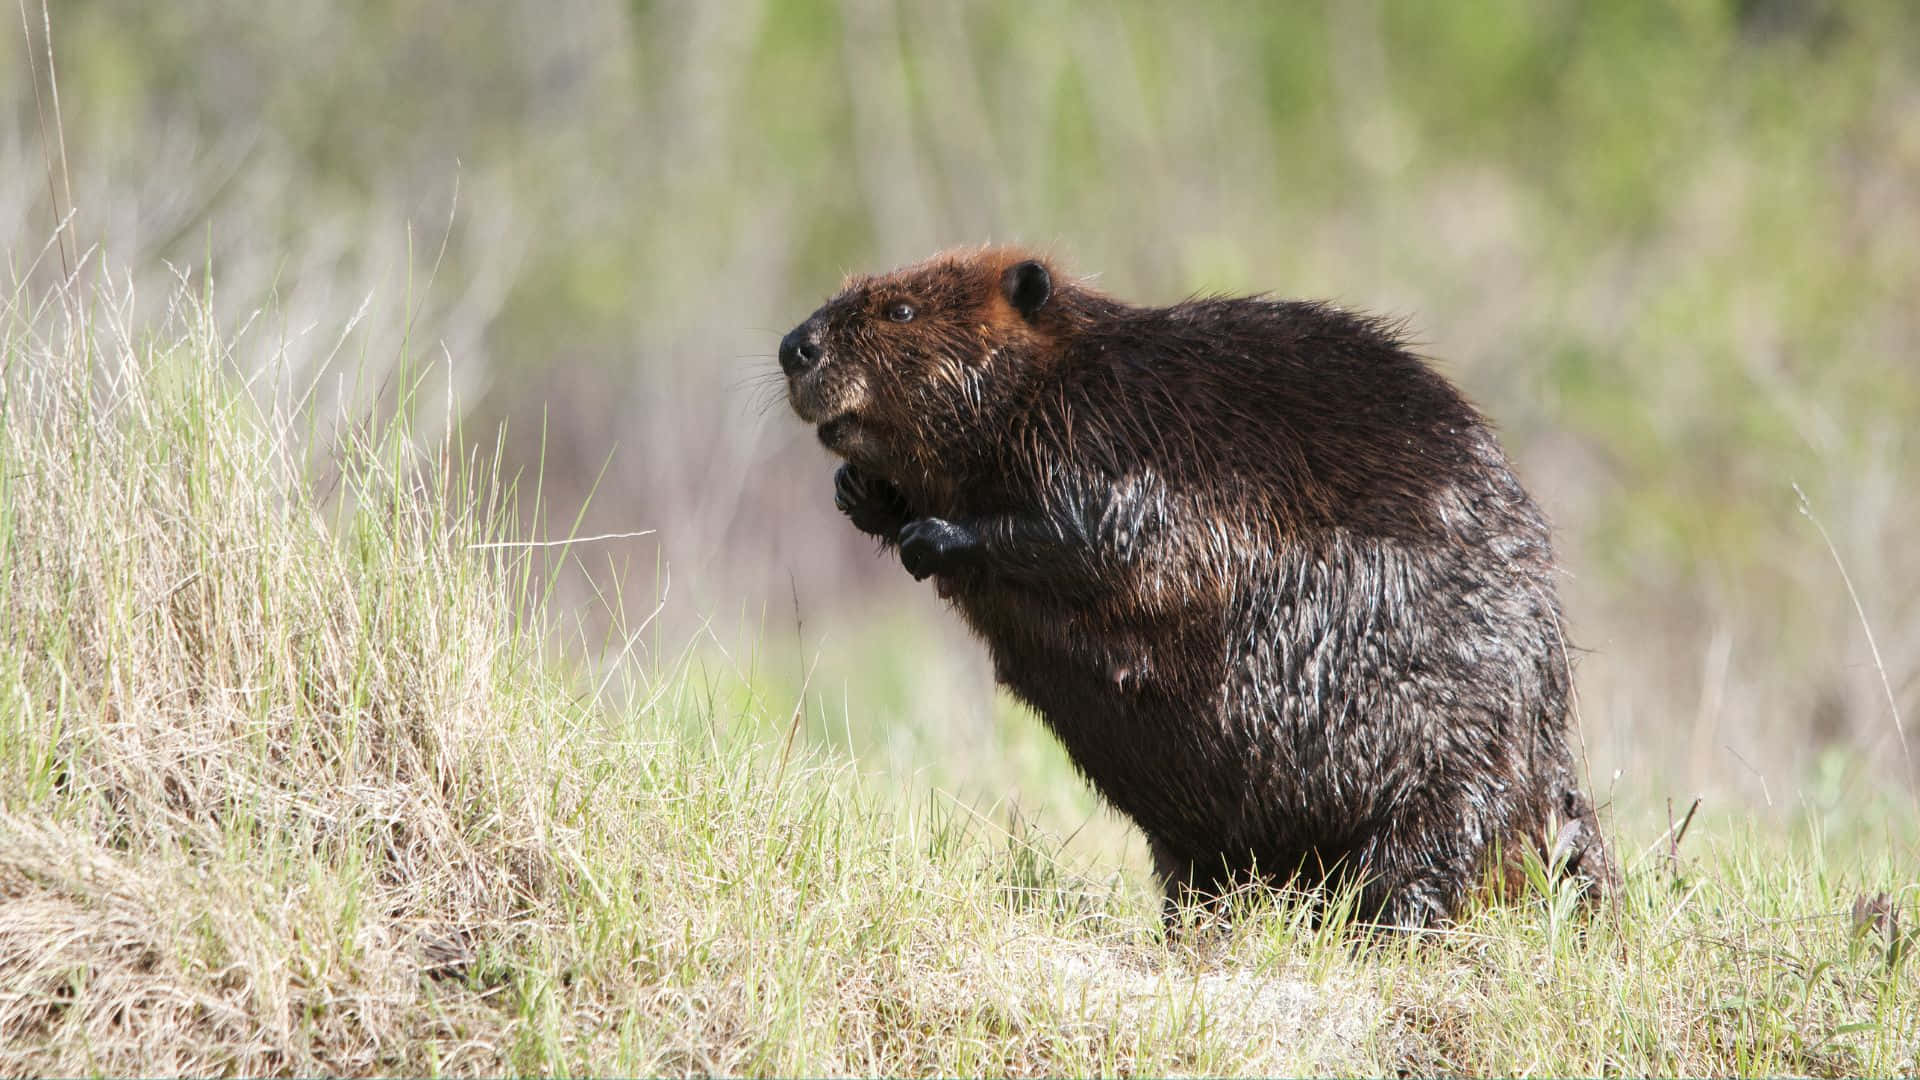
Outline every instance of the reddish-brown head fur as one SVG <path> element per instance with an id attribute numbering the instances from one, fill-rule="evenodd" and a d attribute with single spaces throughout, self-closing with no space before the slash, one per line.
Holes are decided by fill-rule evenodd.
<path id="1" fill-rule="evenodd" d="M 802 418 L 817 425 L 821 442 L 847 460 L 902 484 L 952 474 L 965 459 L 994 444 L 1006 416 L 1024 398 L 1020 387 L 1052 353 L 1047 345 L 1070 328 L 1084 290 L 1056 275 L 1045 258 L 1010 246 L 946 251 L 923 262 L 880 275 L 851 276 L 838 293 L 787 336 L 780 351 L 791 405 Z"/>

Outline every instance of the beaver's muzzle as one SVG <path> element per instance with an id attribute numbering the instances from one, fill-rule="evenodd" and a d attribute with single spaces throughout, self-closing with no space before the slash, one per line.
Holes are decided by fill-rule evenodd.
<path id="1" fill-rule="evenodd" d="M 810 319 L 791 331 L 782 339 L 778 353 L 779 361 L 784 372 L 790 378 L 801 376 L 815 368 L 824 357 L 825 351 L 820 341 L 820 329 L 816 320 Z"/>

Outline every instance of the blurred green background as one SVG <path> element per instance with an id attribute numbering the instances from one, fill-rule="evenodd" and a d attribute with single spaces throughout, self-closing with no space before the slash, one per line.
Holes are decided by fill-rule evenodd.
<path id="1" fill-rule="evenodd" d="M 426 372 L 420 414 L 489 445 L 503 421 L 506 462 L 541 481 L 536 537 L 583 533 L 657 529 L 651 536 L 572 549 L 564 585 L 590 636 L 666 604 L 638 650 L 663 663 L 690 647 L 714 680 L 746 675 L 738 722 L 782 735 L 798 701 L 807 737 L 847 747 L 867 766 L 987 803 L 1008 798 L 1069 830 L 1096 814 L 1093 800 L 1035 724 L 996 696 L 980 646 L 832 511 L 829 462 L 770 382 L 776 340 L 852 272 L 911 262 L 945 245 L 1014 240 L 1042 247 L 1121 298 L 1162 303 L 1209 291 L 1318 297 L 1407 318 L 1421 346 L 1495 418 L 1521 474 L 1558 523 L 1594 781 L 1632 807 L 1706 791 L 1713 807 L 1763 813 L 1878 805 L 1913 782 L 1889 701 L 1920 727 L 1920 34 L 1920 7 L 1904 0 L 1671 3 L 959 4 L 913 0 L 728 3 L 53 0 L 51 18 L 76 240 L 160 319 L 176 277 L 211 288 L 262 395 L 349 410 L 353 382 L 386 379 L 404 356 Z M 43 288 L 61 273 L 50 245 L 69 181 L 49 178 L 24 32 L 0 35 L 0 230 L 15 280 Z M 1876 664 L 1839 565 L 1844 565 L 1880 651 Z"/>

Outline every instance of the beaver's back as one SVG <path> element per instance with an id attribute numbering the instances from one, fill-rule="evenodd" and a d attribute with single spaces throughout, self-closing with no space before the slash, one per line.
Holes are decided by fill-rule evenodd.
<path id="1" fill-rule="evenodd" d="M 1271 523 L 1288 528 L 1342 528 L 1373 534 L 1406 536 L 1433 530 L 1430 492 L 1478 469 L 1476 450 L 1488 440 L 1484 422 L 1451 385 L 1399 345 L 1389 325 L 1315 303 L 1210 298 L 1163 309 L 1123 309 L 1077 333 L 1064 351 L 1057 396 L 1040 398 L 1030 419 L 1057 429 L 1056 451 L 1095 460 L 1116 473 L 1147 465 L 1186 489 L 1261 501 Z"/>

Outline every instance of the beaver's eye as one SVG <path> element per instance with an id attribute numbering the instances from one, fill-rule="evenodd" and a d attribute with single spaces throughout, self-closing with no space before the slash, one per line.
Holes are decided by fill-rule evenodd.
<path id="1" fill-rule="evenodd" d="M 886 311 L 887 316 L 892 322 L 903 323 L 910 321 L 915 317 L 916 311 L 914 307 L 904 302 L 891 304 Z"/>

